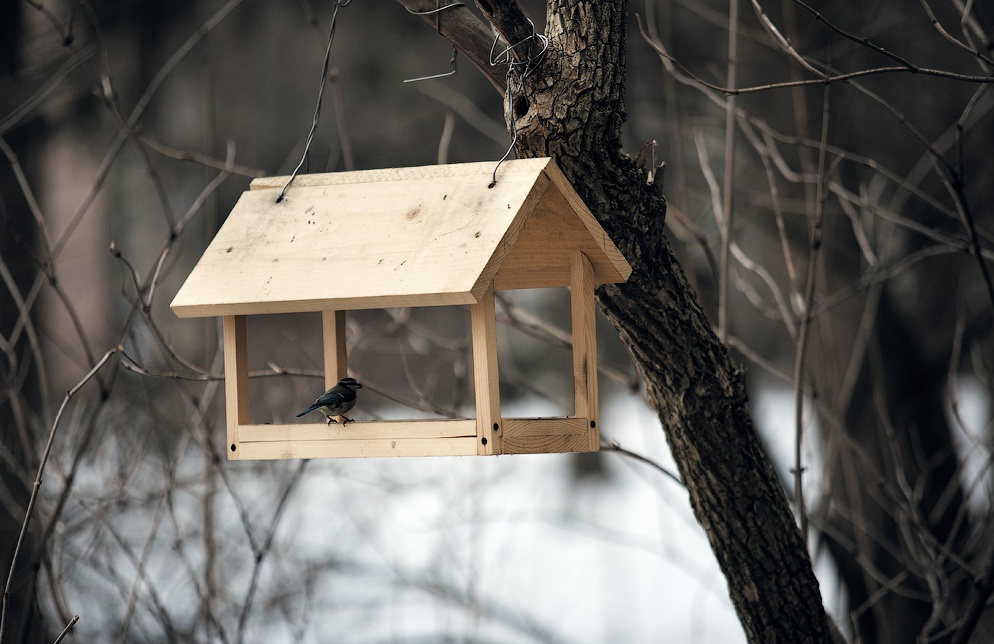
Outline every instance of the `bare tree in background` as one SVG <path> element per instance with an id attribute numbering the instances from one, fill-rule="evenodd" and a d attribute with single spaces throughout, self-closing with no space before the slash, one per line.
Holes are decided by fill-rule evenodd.
<path id="1" fill-rule="evenodd" d="M 704 99 L 726 108 L 723 183 L 710 168 L 715 141 L 699 132 L 673 156 L 678 195 L 693 191 L 679 180 L 699 170 L 706 180 L 716 224 L 693 216 L 705 206 L 691 196 L 678 214 L 685 238 L 703 241 L 716 228 L 722 242 L 717 274 L 718 306 L 722 307 L 721 281 L 734 280 L 756 311 L 728 330 L 730 343 L 759 368 L 793 383 L 796 412 L 791 484 L 801 528 L 831 553 L 848 596 L 852 631 L 858 640 L 886 642 L 983 640 L 994 564 L 988 525 L 990 511 L 989 432 L 991 322 L 994 298 L 989 266 L 990 193 L 982 187 L 992 165 L 983 143 L 991 137 L 991 13 L 968 4 L 922 2 L 913 7 L 885 2 L 864 15 L 840 5 L 813 7 L 803 2 L 751 3 L 749 18 L 720 25 L 733 52 L 724 79 L 693 63 L 694 44 L 659 35 L 658 25 L 676 35 L 675 11 L 642 29 L 670 77 L 669 96 L 678 101 Z M 808 499 L 802 494 L 803 442 L 812 440 L 808 418 L 817 418 L 824 478 Z M 970 381 L 985 415 L 968 427 L 962 414 L 960 381 Z M 728 167 L 734 162 L 739 179 L 729 184 Z M 786 351 L 770 346 L 770 337 L 779 336 Z"/>
<path id="2" fill-rule="evenodd" d="M 447 116 L 443 159 L 495 158 L 505 145 L 475 105 L 503 106 L 520 157 L 552 155 L 633 266 L 630 282 L 600 289 L 598 299 L 624 344 L 667 438 L 698 522 L 703 526 L 748 641 L 824 642 L 840 636 L 827 616 L 809 553 L 830 555 L 847 600 L 840 628 L 856 642 L 983 642 L 994 583 L 990 459 L 992 287 L 990 209 L 994 13 L 980 2 L 842 4 L 649 2 L 635 21 L 626 2 L 548 1 L 544 21 L 529 21 L 515 2 L 476 2 L 480 13 L 430 0 L 398 0 L 475 64 L 487 82 L 425 88 L 477 131 L 455 138 Z M 3 9 L 0 198 L 0 301 L 1 561 L 10 581 L 4 592 L 2 641 L 50 641 L 73 620 L 87 583 L 119 593 L 104 631 L 120 639 L 240 641 L 277 622 L 304 629 L 327 579 L 353 575 L 377 587 L 378 568 L 352 550 L 285 551 L 276 544 L 292 499 L 315 476 L 313 463 L 224 465 L 219 351 L 214 324 L 177 326 L 165 305 L 243 185 L 231 178 L 286 172 L 296 161 L 314 85 L 286 72 L 287 61 L 319 60 L 331 8 L 301 4 L 273 9 L 233 0 L 206 7 L 167 3 L 10 3 Z M 469 346 L 452 319 L 385 311 L 357 318 L 349 333 L 361 366 L 382 363 L 386 344 L 404 347 L 404 357 L 361 374 L 382 402 L 453 415 L 466 403 Z M 332 77 L 329 92 L 338 121 L 326 117 L 321 134 L 337 143 L 311 155 L 309 171 L 432 162 L 430 136 L 409 147 L 418 113 L 439 113 L 427 98 L 401 120 L 380 79 L 387 67 L 423 75 L 395 55 L 382 57 L 343 30 L 335 50 L 362 60 L 363 88 Z M 315 329 L 278 320 L 257 322 L 285 343 L 252 365 L 254 391 L 276 419 L 321 379 L 307 340 Z M 556 624 L 480 598 L 449 580 L 412 576 L 395 566 L 392 583 L 536 641 L 556 641 Z M 791 436 L 766 436 L 768 445 L 791 445 L 791 456 L 772 462 L 753 425 L 740 359 L 767 388 L 789 388 L 794 418 Z M 323 501 L 342 504 L 360 541 L 375 519 L 349 503 L 357 485 L 339 481 Z M 430 35 L 412 18 L 358 1 L 341 11 Z M 561 346 L 563 332 L 525 320 L 506 302 L 507 325 Z M 361 95 L 366 127 L 347 123 L 343 86 Z M 404 467 L 370 496 L 385 504 L 413 471 Z M 529 392 L 540 379 L 527 372 L 507 385 Z M 167 589 L 187 587 L 189 601 L 175 602 Z"/>

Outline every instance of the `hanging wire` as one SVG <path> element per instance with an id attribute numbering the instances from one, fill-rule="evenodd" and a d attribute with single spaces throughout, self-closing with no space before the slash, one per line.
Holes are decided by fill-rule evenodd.
<path id="1" fill-rule="evenodd" d="M 494 168 L 491 182 L 487 188 L 493 188 L 497 181 L 496 175 L 500 166 L 510 155 L 517 141 L 516 121 L 513 110 L 513 102 L 512 79 L 516 79 L 518 88 L 523 91 L 525 79 L 537 68 L 544 58 L 549 46 L 548 38 L 544 35 L 536 33 L 534 23 L 529 19 L 532 29 L 532 34 L 516 43 L 511 44 L 495 55 L 495 51 L 499 40 L 499 34 L 495 39 L 491 47 L 490 58 L 489 62 L 491 66 L 507 65 L 505 98 L 507 102 L 506 108 L 511 124 L 511 140 L 507 149 Z M 526 55 L 523 60 L 516 60 L 512 53 L 527 44 Z M 536 53 L 532 53 L 534 42 L 540 43 L 540 48 Z"/>
<path id="2" fill-rule="evenodd" d="M 328 76 L 330 56 L 336 30 L 338 10 L 351 4 L 352 0 L 334 0 L 335 7 L 332 15 L 327 44 L 323 63 L 321 80 L 319 86 L 318 95 L 310 129 L 305 142 L 303 153 L 300 160 L 277 197 L 276 202 L 280 203 L 284 198 L 287 190 L 307 160 L 309 152 L 319 121 L 323 95 Z"/>
<path id="3" fill-rule="evenodd" d="M 422 16 L 435 14 L 435 21 L 436 31 L 440 37 L 440 13 L 445 10 L 461 6 L 466 6 L 461 2 L 454 2 L 444 6 L 440 6 L 440 0 L 436 0 L 436 8 L 424 11 L 415 11 L 405 7 L 410 14 Z M 403 83 L 409 83 L 441 78 L 457 74 L 457 67 L 456 63 L 458 54 L 458 49 L 453 44 L 451 57 L 449 63 L 450 67 L 450 71 L 442 73 L 403 80 Z"/>

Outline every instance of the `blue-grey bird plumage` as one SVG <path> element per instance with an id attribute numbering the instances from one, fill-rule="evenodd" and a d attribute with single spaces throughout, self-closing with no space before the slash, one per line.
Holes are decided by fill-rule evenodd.
<path id="1" fill-rule="evenodd" d="M 333 416 L 342 416 L 344 423 L 352 421 L 344 415 L 355 406 L 357 398 L 357 390 L 363 387 L 354 378 L 348 377 L 342 379 L 333 387 L 316 399 L 310 407 L 297 415 L 298 418 L 315 410 L 320 410 L 327 418 L 329 424 L 335 422 Z"/>

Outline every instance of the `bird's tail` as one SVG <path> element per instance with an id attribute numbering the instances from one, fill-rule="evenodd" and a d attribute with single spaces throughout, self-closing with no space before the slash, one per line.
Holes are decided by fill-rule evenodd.
<path id="1" fill-rule="evenodd" d="M 300 417 L 303 416 L 320 407 L 320 405 L 313 405 L 304 411 L 296 415 L 296 417 Z"/>

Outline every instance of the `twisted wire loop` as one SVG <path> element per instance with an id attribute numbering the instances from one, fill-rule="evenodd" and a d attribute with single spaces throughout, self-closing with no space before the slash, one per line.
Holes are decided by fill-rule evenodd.
<path id="1" fill-rule="evenodd" d="M 548 50 L 549 42 L 546 36 L 535 31 L 534 23 L 529 19 L 532 29 L 532 34 L 516 43 L 510 44 L 501 51 L 495 54 L 500 36 L 498 34 L 491 47 L 489 62 L 491 66 L 507 65 L 505 97 L 506 101 L 506 110 L 511 126 L 511 140 L 507 149 L 494 168 L 491 182 L 487 188 L 493 188 L 497 182 L 497 172 L 500 166 L 510 155 L 517 141 L 516 121 L 513 110 L 514 88 L 512 88 L 512 80 L 516 81 L 517 89 L 523 93 L 525 80 L 541 63 Z M 514 56 L 524 49 L 524 56 Z"/>
<path id="2" fill-rule="evenodd" d="M 324 57 L 321 80 L 319 86 L 315 108 L 310 129 L 307 136 L 301 158 L 277 197 L 275 203 L 280 203 L 285 197 L 286 191 L 308 159 L 309 150 L 314 138 L 319 121 L 323 96 L 328 76 L 330 56 L 336 30 L 338 13 L 339 9 L 349 5 L 354 0 L 334 0 L 334 10 L 332 15 L 327 44 Z"/>

